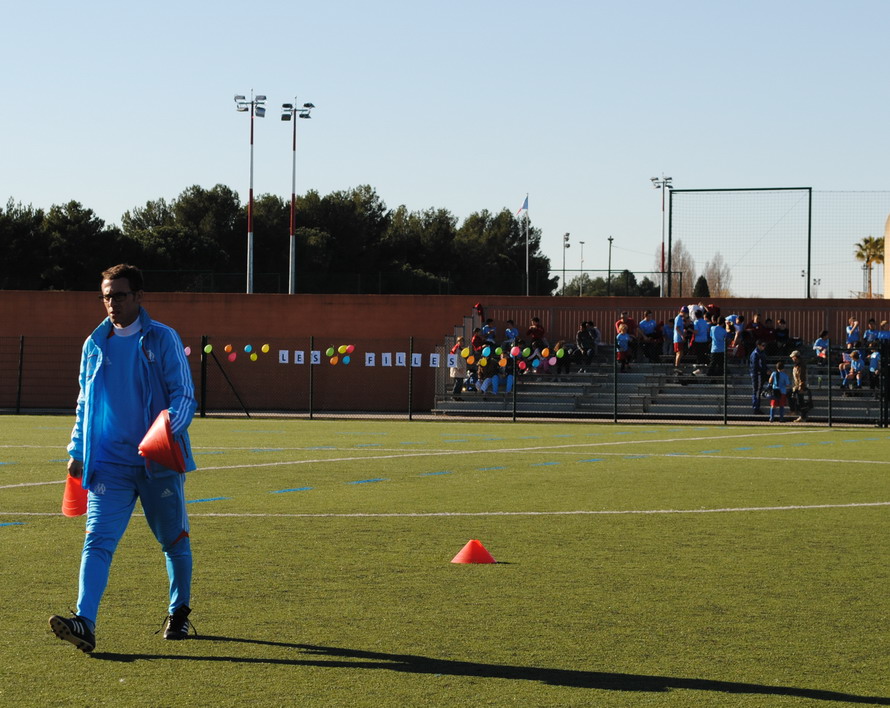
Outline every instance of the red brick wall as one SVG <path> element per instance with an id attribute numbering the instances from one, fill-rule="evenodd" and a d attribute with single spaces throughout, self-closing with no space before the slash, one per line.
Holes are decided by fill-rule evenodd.
<path id="1" fill-rule="evenodd" d="M 286 371 L 270 366 L 277 348 L 306 349 L 309 335 L 314 336 L 317 350 L 348 342 L 368 351 L 406 351 L 409 336 L 418 339 L 417 350 L 428 356 L 481 301 L 485 316 L 494 318 L 500 335 L 504 330 L 504 321 L 510 317 L 524 333 L 530 318 L 539 315 L 552 343 L 561 338 L 572 339 L 581 320 L 594 320 L 608 342 L 614 338 L 613 323 L 625 309 L 638 319 L 647 307 L 661 320 L 673 317 L 681 303 L 680 299 L 489 296 L 314 295 L 146 293 L 144 305 L 153 318 L 175 327 L 194 352 L 192 360 L 197 382 L 197 355 L 201 335 L 211 336 L 217 352 L 227 341 L 238 347 L 251 341 L 255 347 L 269 341 L 273 351 L 262 365 L 233 370 L 239 375 L 238 386 L 252 395 L 251 405 L 274 407 L 275 379 Z M 80 343 L 105 315 L 97 292 L 56 292 L 0 291 L 0 408 L 15 405 L 19 337 L 26 337 L 26 407 L 73 407 Z M 855 315 L 863 324 L 871 316 L 879 321 L 890 319 L 890 302 L 883 300 L 786 300 L 736 299 L 719 301 L 723 313 L 760 314 L 773 319 L 786 318 L 792 335 L 810 342 L 826 327 L 839 345 L 848 316 Z M 400 372 L 375 371 L 375 380 L 395 377 L 396 385 L 367 386 L 362 382 L 363 364 L 358 358 L 347 372 L 343 367 L 325 370 L 326 382 L 319 380 L 319 395 L 327 395 L 331 410 L 348 408 L 354 401 L 356 409 L 404 410 L 408 404 Z M 429 370 L 418 371 L 413 405 L 419 410 L 432 405 L 433 378 Z M 287 377 L 297 376 L 298 368 L 287 369 Z"/>

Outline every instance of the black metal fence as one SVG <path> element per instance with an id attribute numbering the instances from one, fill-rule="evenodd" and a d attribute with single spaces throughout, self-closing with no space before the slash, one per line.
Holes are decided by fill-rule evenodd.
<path id="1" fill-rule="evenodd" d="M 730 351 L 716 371 L 687 353 L 680 372 L 675 371 L 669 351 L 637 351 L 622 370 L 611 345 L 602 346 L 589 362 L 570 351 L 520 352 L 513 356 L 506 345 L 492 350 L 486 367 L 474 361 L 457 394 L 450 373 L 452 340 L 424 338 L 322 341 L 312 336 L 249 341 L 224 340 L 207 335 L 184 342 L 194 379 L 200 415 L 334 417 L 432 418 L 581 419 L 620 422 L 649 421 L 751 422 L 767 420 L 771 401 L 754 388 L 746 359 Z M 82 340 L 47 337 L 0 337 L 0 413 L 73 412 L 78 390 L 77 377 Z M 815 424 L 862 424 L 887 427 L 890 417 L 890 345 L 881 345 L 880 368 L 873 372 L 867 364 L 862 377 L 841 388 L 840 364 L 844 352 L 837 350 L 820 359 L 805 351 L 810 392 L 804 414 L 790 406 L 784 412 L 785 422 L 802 417 Z M 784 351 L 770 356 L 771 366 L 782 359 L 790 376 L 791 364 Z"/>

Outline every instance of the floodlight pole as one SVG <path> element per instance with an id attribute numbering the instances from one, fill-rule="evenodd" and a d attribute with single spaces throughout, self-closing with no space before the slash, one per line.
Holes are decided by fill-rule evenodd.
<path id="1" fill-rule="evenodd" d="M 315 106 L 311 103 L 306 103 L 301 107 L 296 107 L 296 96 L 293 104 L 287 103 L 283 104 L 281 120 L 293 122 L 292 141 L 292 189 L 290 211 L 289 242 L 289 277 L 288 294 L 296 294 L 296 245 L 295 226 L 296 204 L 296 178 L 297 118 L 310 119 L 311 110 Z"/>
<path id="2" fill-rule="evenodd" d="M 584 260 L 584 256 L 583 254 L 585 241 L 579 241 L 580 246 L 581 248 L 580 253 L 580 257 L 581 273 L 579 279 L 579 297 L 583 296 Z"/>
<path id="3" fill-rule="evenodd" d="M 611 296 L 611 268 L 612 248 L 613 238 L 611 235 L 608 237 L 609 245 L 608 265 L 607 278 L 607 296 Z"/>
<path id="4" fill-rule="evenodd" d="M 562 285 L 562 295 L 565 296 L 565 289 L 566 269 L 565 265 L 566 259 L 566 251 L 570 246 L 569 240 L 570 236 L 570 233 L 566 232 L 563 237 L 564 246 L 563 253 L 563 262 Z"/>
<path id="5" fill-rule="evenodd" d="M 660 293 L 661 297 L 666 297 L 665 278 L 665 193 L 672 188 L 672 177 L 665 177 L 662 172 L 662 178 L 652 177 L 650 180 L 654 188 L 661 189 L 662 231 L 661 256 L 660 261 L 661 282 Z"/>
<path id="6" fill-rule="evenodd" d="M 264 117 L 266 96 L 262 95 L 255 96 L 252 89 L 251 94 L 251 100 L 247 101 L 244 95 L 238 95 L 234 97 L 237 112 L 250 112 L 250 165 L 248 211 L 247 216 L 247 275 L 246 292 L 251 295 L 254 291 L 254 249 L 253 210 L 254 198 L 253 189 L 254 167 L 254 116 Z"/>

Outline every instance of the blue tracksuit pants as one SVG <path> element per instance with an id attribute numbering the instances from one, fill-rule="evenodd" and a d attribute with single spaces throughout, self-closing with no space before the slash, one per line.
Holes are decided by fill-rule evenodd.
<path id="1" fill-rule="evenodd" d="M 184 492 L 184 475 L 171 470 L 162 474 L 155 473 L 149 478 L 144 466 L 126 466 L 101 463 L 93 470 L 90 482 L 85 539 L 82 554 L 77 614 L 95 623 L 101 598 L 107 585 L 112 558 L 118 544 L 126 529 L 138 498 L 141 503 L 147 522 L 165 555 L 169 584 L 169 604 L 168 611 L 171 615 L 180 605 L 189 605 L 192 570 L 192 559 Z"/>

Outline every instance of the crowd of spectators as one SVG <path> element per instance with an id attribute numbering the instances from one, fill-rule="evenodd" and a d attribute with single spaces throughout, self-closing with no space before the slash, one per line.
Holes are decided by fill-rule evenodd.
<path id="1" fill-rule="evenodd" d="M 722 376 L 729 365 L 738 366 L 750 374 L 752 390 L 751 407 L 753 413 L 761 413 L 761 398 L 770 398 L 770 420 L 783 421 L 786 406 L 799 413 L 798 421 L 805 420 L 813 399 L 807 383 L 804 342 L 790 332 L 786 319 L 752 314 L 750 320 L 738 313 L 723 315 L 717 305 L 700 303 L 681 306 L 672 320 L 658 321 L 651 310 L 645 310 L 639 322 L 625 310 L 614 323 L 614 348 L 608 345 L 594 321 L 581 321 L 573 339 L 560 339 L 551 347 L 545 327 L 537 316 L 531 318 L 523 334 L 512 320 L 506 320 L 503 337 L 498 338 L 496 322 L 490 318 L 474 330 L 468 347 L 461 336 L 450 353 L 471 352 L 471 357 L 451 368 L 452 394 L 458 401 L 463 390 L 497 394 L 512 391 L 516 377 L 530 373 L 549 374 L 558 380 L 575 371 L 584 373 L 613 356 L 620 373 L 629 372 L 636 361 L 659 362 L 666 356 L 672 356 L 675 375 L 685 375 L 684 364 L 691 365 L 691 375 L 715 379 Z M 844 391 L 877 385 L 880 371 L 879 339 L 890 338 L 886 321 L 869 320 L 863 330 L 852 316 L 846 328 L 843 348 L 833 346 L 828 330 L 822 330 L 811 346 L 815 362 L 830 365 L 829 356 L 837 361 L 839 384 Z M 794 366 L 791 379 L 784 371 L 786 356 Z M 782 365 L 771 371 L 768 360 L 777 358 Z M 507 355 L 516 348 L 523 352 L 521 357 Z"/>

